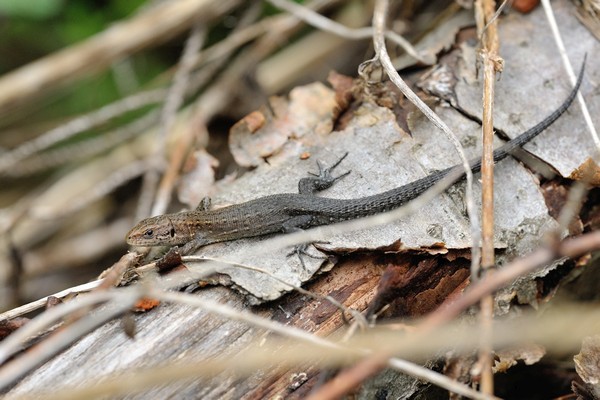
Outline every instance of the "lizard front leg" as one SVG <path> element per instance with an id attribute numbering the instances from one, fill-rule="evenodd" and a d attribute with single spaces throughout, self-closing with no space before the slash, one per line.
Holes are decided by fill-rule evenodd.
<path id="1" fill-rule="evenodd" d="M 349 153 L 346 153 L 330 167 L 324 168 L 318 160 L 316 163 L 319 170 L 317 174 L 309 172 L 313 177 L 307 177 L 303 178 L 299 181 L 298 188 L 300 194 L 313 194 L 331 187 L 334 183 L 348 175 L 352 171 L 348 171 L 336 177 L 332 176 L 331 173 L 346 157 Z"/>
<path id="2" fill-rule="evenodd" d="M 182 260 L 181 257 L 192 253 L 210 242 L 205 239 L 199 239 L 195 238 L 181 246 L 174 246 L 169 249 L 169 251 L 156 261 L 157 268 L 160 270 L 164 270 L 169 269 L 181 264 Z M 196 208 L 196 211 L 209 211 L 211 208 L 211 198 L 207 196 L 201 200 Z"/>
<path id="3" fill-rule="evenodd" d="M 156 261 L 156 266 L 159 271 L 170 269 L 182 263 L 181 257 L 193 253 L 201 247 L 211 243 L 211 242 L 204 239 L 193 239 L 180 247 L 178 246 L 174 246 L 169 249 L 169 251 Z"/>

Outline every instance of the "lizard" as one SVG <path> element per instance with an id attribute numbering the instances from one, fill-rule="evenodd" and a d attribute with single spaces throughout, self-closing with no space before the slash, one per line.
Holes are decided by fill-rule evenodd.
<path id="1" fill-rule="evenodd" d="M 437 171 L 407 184 L 381 193 L 354 199 L 339 199 L 316 196 L 316 192 L 326 189 L 351 172 L 350 171 L 335 177 L 330 172 L 345 158 L 347 153 L 329 168 L 324 168 L 317 162 L 319 173 L 311 177 L 302 178 L 299 182 L 299 192 L 267 195 L 253 200 L 216 209 L 210 209 L 209 202 L 204 201 L 194 210 L 156 216 L 144 219 L 132 228 L 127 235 L 126 240 L 129 245 L 140 246 L 183 246 L 180 254 L 188 254 L 198 248 L 209 244 L 277 233 L 286 233 L 367 216 L 392 210 L 415 198 L 449 174 L 459 174 L 458 181 L 465 178 L 464 167 L 460 165 Z M 513 151 L 530 141 L 552 124 L 570 107 L 581 85 L 585 64 L 584 60 L 575 85 L 569 95 L 556 110 L 536 125 L 506 143 L 492 153 L 495 164 L 505 158 Z M 470 163 L 471 172 L 476 173 L 481 170 L 481 160 L 475 160 Z"/>

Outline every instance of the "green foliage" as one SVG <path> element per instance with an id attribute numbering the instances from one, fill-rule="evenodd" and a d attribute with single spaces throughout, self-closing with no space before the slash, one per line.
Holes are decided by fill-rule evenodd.
<path id="1" fill-rule="evenodd" d="M 27 18 L 37 20 L 43 20 L 54 16 L 58 14 L 63 6 L 64 0 L 2 0 L 0 3 L 0 14 L 8 17 Z"/>
<path id="2" fill-rule="evenodd" d="M 130 17 L 149 1 L 146 0 L 104 0 L 100 1 L 82 0 L 69 1 L 59 0 L 0 0 L 0 76 L 62 49 L 80 43 L 119 22 Z M 114 75 L 115 71 L 110 69 L 106 71 L 73 83 L 51 95 L 47 102 L 36 109 L 34 119 L 49 119 L 76 114 L 94 109 L 125 95 L 117 86 Z M 159 48 L 136 54 L 128 60 L 138 82 L 142 85 L 150 81 L 172 64 L 172 55 Z"/>

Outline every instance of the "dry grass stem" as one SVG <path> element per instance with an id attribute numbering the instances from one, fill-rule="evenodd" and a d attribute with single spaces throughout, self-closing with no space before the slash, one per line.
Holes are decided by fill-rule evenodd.
<path id="1" fill-rule="evenodd" d="M 190 76 L 193 67 L 194 56 L 200 51 L 206 37 L 206 31 L 203 25 L 198 23 L 193 28 L 187 41 L 177 70 L 162 110 L 161 121 L 161 125 L 155 145 L 155 149 L 154 153 L 151 157 L 166 159 L 167 155 L 165 153 L 167 137 L 174 125 L 176 118 L 176 113 L 184 102 L 186 88 L 189 84 Z M 171 197 L 172 190 L 175 183 L 175 176 L 168 171 L 179 171 L 185 154 L 187 153 L 178 152 L 180 157 L 172 159 L 170 166 L 164 176 L 156 194 L 150 215 L 156 215 L 165 213 L 168 207 Z M 187 150 L 192 143 L 188 133 L 187 138 L 182 139 Z"/>
<path id="2" fill-rule="evenodd" d="M 159 367 L 112 376 L 95 385 L 80 383 L 77 388 L 60 388 L 48 398 L 63 398 L 67 394 L 80 396 L 120 394 L 140 391 L 152 386 L 190 378 L 209 377 L 226 370 L 249 374 L 265 366 L 292 366 L 307 362 L 314 363 L 317 359 L 322 367 L 342 365 L 361 358 L 368 352 L 402 354 L 410 358 L 439 354 L 440 349 L 472 350 L 478 345 L 471 339 L 481 333 L 474 327 L 461 324 L 442 328 L 427 335 L 419 334 L 408 335 L 402 334 L 400 340 L 398 332 L 383 327 L 358 336 L 343 346 L 327 340 L 316 338 L 309 334 L 290 327 L 275 324 L 271 321 L 258 318 L 220 304 L 207 302 L 189 294 L 154 291 L 149 294 L 162 300 L 199 307 L 209 312 L 224 316 L 275 332 L 286 339 L 280 340 L 271 339 L 260 346 L 251 346 L 244 352 L 243 356 L 204 360 L 182 360 L 178 363 L 169 364 L 169 371 Z M 581 339 L 600 328 L 598 310 L 592 306 L 588 310 L 576 305 L 559 309 L 542 316 L 526 316 L 514 320 L 497 322 L 493 329 L 498 333 L 494 339 L 494 347 L 501 347 L 525 341 L 534 341 L 560 351 L 578 346 Z M 392 359 L 389 365 L 409 374 L 426 374 L 418 377 L 431 381 L 436 373 L 399 359 Z M 496 397 L 477 392 L 444 376 L 436 376 L 442 381 L 446 381 L 451 387 L 440 386 L 470 398 L 489 399 Z M 564 335 L 564 331 L 569 328 L 573 335 Z M 134 377 L 146 377 L 140 381 Z M 408 371 L 403 369 L 409 365 Z"/>
<path id="3" fill-rule="evenodd" d="M 113 319 L 132 307 L 140 296 L 134 291 L 128 291 L 125 293 L 110 293 L 110 304 L 94 313 L 83 317 L 72 323 L 66 329 L 53 332 L 52 334 L 37 345 L 19 357 L 5 364 L 0 371 L 0 388 L 5 388 L 43 362 L 54 356 L 87 333 L 101 325 Z M 1 351 L 0 352 L 0 359 L 5 359 Z"/>
<path id="4" fill-rule="evenodd" d="M 481 14 L 477 21 L 481 20 L 486 23 L 485 27 L 479 26 L 479 37 L 482 38 L 481 49 L 483 68 L 483 99 L 482 132 L 483 139 L 481 175 L 482 183 L 482 223 L 481 230 L 482 234 L 481 271 L 477 264 L 473 263 L 471 269 L 472 281 L 476 282 L 481 274 L 492 275 L 495 262 L 494 226 L 494 160 L 493 155 L 494 123 L 493 119 L 494 101 L 494 86 L 497 73 L 501 64 L 499 53 L 498 23 L 496 17 L 494 0 L 475 1 L 475 12 Z M 494 315 L 494 301 L 492 293 L 483 297 L 480 303 L 480 321 L 482 334 L 479 339 L 480 345 L 478 360 L 478 364 L 481 386 L 481 392 L 491 395 L 494 393 L 492 349 L 492 323 Z"/>
<path id="5" fill-rule="evenodd" d="M 268 0 L 271 4 L 294 15 L 303 20 L 312 26 L 321 30 L 352 40 L 358 40 L 371 39 L 373 36 L 373 28 L 369 27 L 359 28 L 349 28 L 337 22 L 323 16 L 299 4 L 286 0 Z M 420 56 L 418 52 L 409 41 L 400 35 L 390 30 L 385 30 L 384 36 L 402 48 L 411 56 L 420 62 L 427 63 L 427 61 Z"/>
<path id="6" fill-rule="evenodd" d="M 60 218 L 68 215 L 83 209 L 91 203 L 104 197 L 113 191 L 118 187 L 143 174 L 148 168 L 148 163 L 143 160 L 139 161 L 134 161 L 114 171 L 103 180 L 94 185 L 93 190 L 80 193 L 78 196 L 72 198 L 70 202 L 62 207 L 57 207 L 55 204 L 45 208 L 43 204 L 38 204 L 32 212 L 35 217 L 43 219 Z"/>
<path id="7" fill-rule="evenodd" d="M 38 173 L 69 163 L 90 159 L 97 155 L 117 146 L 122 143 L 148 130 L 156 124 L 159 118 L 158 110 L 154 110 L 128 124 L 113 129 L 97 137 L 88 139 L 81 143 L 67 144 L 55 149 L 51 149 L 19 162 L 15 167 L 2 172 L 5 176 L 13 178 L 20 178 Z"/>

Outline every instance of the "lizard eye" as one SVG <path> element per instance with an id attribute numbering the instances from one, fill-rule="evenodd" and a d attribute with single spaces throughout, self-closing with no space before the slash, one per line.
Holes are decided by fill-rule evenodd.
<path id="1" fill-rule="evenodd" d="M 175 229 L 173 228 L 171 228 L 170 232 L 170 236 L 173 237 L 175 236 Z"/>
<path id="2" fill-rule="evenodd" d="M 152 237 L 153 235 L 153 230 L 151 229 L 149 229 L 144 232 L 144 236 L 148 237 Z"/>

